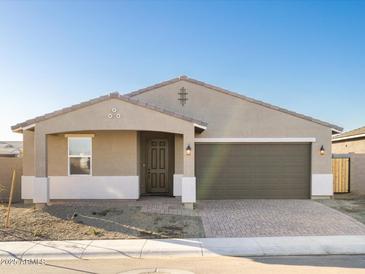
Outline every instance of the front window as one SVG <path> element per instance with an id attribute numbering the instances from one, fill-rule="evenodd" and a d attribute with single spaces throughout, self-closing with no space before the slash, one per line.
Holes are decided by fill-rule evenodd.
<path id="1" fill-rule="evenodd" d="M 69 175 L 91 175 L 92 150 L 92 137 L 68 137 L 68 160 L 69 158 L 68 165 Z"/>

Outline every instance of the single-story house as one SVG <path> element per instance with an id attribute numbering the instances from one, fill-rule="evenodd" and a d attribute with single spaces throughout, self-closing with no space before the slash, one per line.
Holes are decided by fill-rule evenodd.
<path id="1" fill-rule="evenodd" d="M 333 153 L 339 154 L 356 153 L 364 154 L 365 152 L 365 127 L 361 127 L 361 128 L 356 129 L 339 134 L 334 135 L 332 141 L 332 147 Z"/>
<path id="2" fill-rule="evenodd" d="M 137 199 L 143 195 L 157 195 L 180 196 L 183 203 L 190 207 L 198 199 L 282 198 L 301 199 L 333 196 L 331 165 L 331 136 L 343 129 L 335 125 L 253 99 L 185 76 L 181 76 L 125 95 L 113 93 L 13 125 L 12 130 L 23 134 L 24 146 L 24 156 L 22 184 L 22 199 L 30 199 L 35 203 L 47 203 L 51 200 L 84 199 Z"/>

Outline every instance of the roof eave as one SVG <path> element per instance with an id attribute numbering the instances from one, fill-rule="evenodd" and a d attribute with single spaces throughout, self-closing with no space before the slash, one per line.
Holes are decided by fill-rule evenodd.
<path id="1" fill-rule="evenodd" d="M 357 139 L 361 138 L 365 138 L 365 133 L 361 134 L 359 134 L 350 136 L 340 137 L 336 138 L 336 137 L 332 139 L 332 142 L 334 142 L 348 140 Z"/>
<path id="2" fill-rule="evenodd" d="M 177 119 L 185 120 L 186 121 L 200 126 L 201 127 L 206 127 L 208 123 L 177 113 L 173 112 L 151 104 L 138 101 L 138 100 L 121 95 L 117 92 L 113 92 L 108 95 L 103 96 L 68 107 L 37 117 L 15 125 L 10 128 L 14 132 L 20 133 L 24 130 L 30 129 L 35 127 L 36 123 L 58 116 L 98 103 L 110 99 L 118 99 L 125 102 L 148 109 L 159 112 L 163 114 L 168 115 Z"/>

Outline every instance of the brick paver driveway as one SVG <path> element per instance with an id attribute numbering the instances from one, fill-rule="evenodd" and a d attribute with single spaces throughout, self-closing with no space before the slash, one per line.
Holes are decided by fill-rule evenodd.
<path id="1" fill-rule="evenodd" d="M 198 212 L 202 219 L 205 231 L 206 237 L 246 237 L 269 236 L 293 236 L 316 235 L 354 235 L 365 234 L 365 225 L 364 225 L 350 217 L 315 201 L 307 200 L 216 200 L 212 201 L 198 201 Z"/>

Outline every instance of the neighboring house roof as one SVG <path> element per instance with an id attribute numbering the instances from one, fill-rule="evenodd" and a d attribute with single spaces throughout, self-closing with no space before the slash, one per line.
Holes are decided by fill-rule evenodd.
<path id="1" fill-rule="evenodd" d="M 132 97 L 167 85 L 175 83 L 182 80 L 208 88 L 220 92 L 242 99 L 246 101 L 266 107 L 270 109 L 276 110 L 300 118 L 331 128 L 334 131 L 338 133 L 342 131 L 343 128 L 333 124 L 305 115 L 292 111 L 273 105 L 242 95 L 238 93 L 227 90 L 210 84 L 184 76 L 179 76 L 181 77 L 176 78 L 156 84 L 124 95 L 130 97 Z"/>
<path id="2" fill-rule="evenodd" d="M 365 127 L 361 127 L 353 130 L 342 133 L 334 136 L 332 139 L 333 142 L 344 140 L 354 139 L 361 138 L 365 138 Z"/>
<path id="3" fill-rule="evenodd" d="M 102 96 L 94 99 L 70 106 L 50 113 L 27 120 L 25 122 L 19 123 L 10 128 L 14 131 L 18 131 L 24 128 L 29 127 L 41 121 L 64 114 L 70 112 L 92 105 L 112 98 L 117 99 L 139 106 L 165 114 L 196 124 L 196 126 L 203 128 L 207 126 L 207 123 L 184 115 L 167 110 L 163 109 L 163 108 L 139 101 L 138 100 L 121 95 L 117 92 L 114 92 L 107 95 Z"/>
<path id="4" fill-rule="evenodd" d="M 20 141 L 0 141 L 0 156 L 18 156 L 22 151 L 22 142 Z"/>

